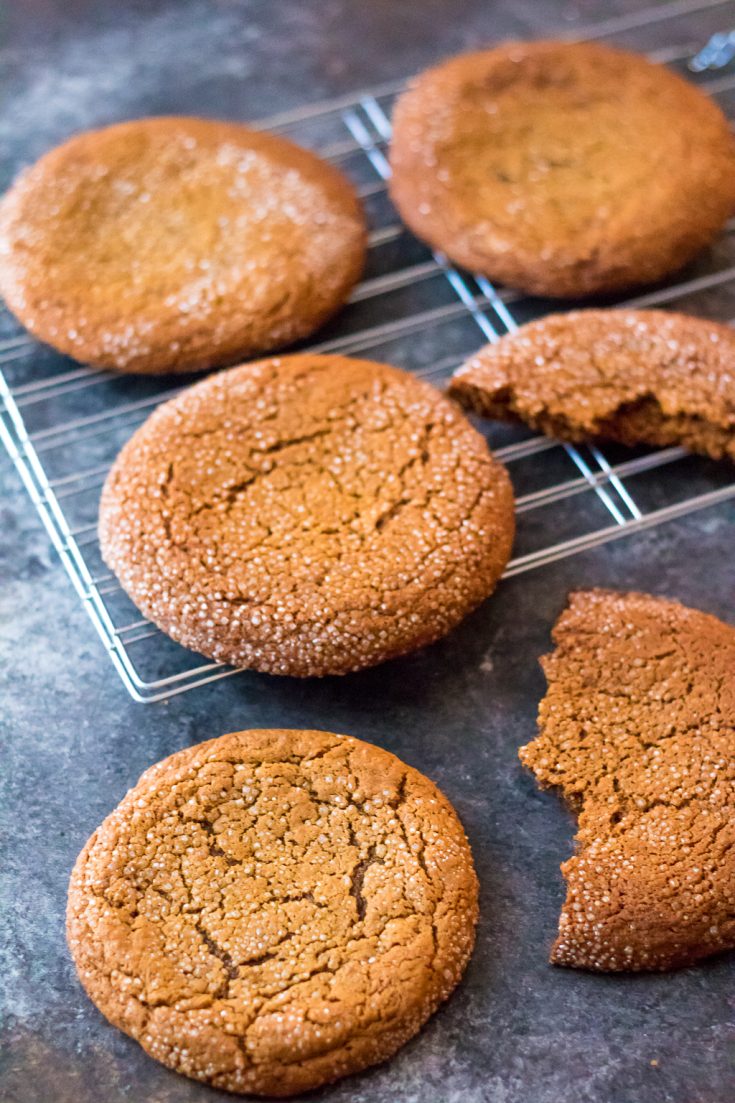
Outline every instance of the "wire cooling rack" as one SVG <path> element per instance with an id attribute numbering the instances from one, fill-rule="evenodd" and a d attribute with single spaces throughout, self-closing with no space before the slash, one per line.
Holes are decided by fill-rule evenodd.
<path id="1" fill-rule="evenodd" d="M 30 339 L 7 314 L 0 314 L 0 433 L 74 585 L 127 689 L 136 700 L 149 703 L 235 673 L 231 668 L 207 662 L 170 641 L 137 613 L 101 560 L 96 536 L 97 506 L 102 481 L 120 446 L 157 404 L 178 392 L 189 381 L 120 376 L 79 366 Z M 386 195 L 390 110 L 401 83 L 274 118 L 263 124 L 317 150 L 353 177 L 368 211 L 371 228 L 368 270 L 343 313 L 308 348 L 392 361 L 441 386 L 464 358 L 479 346 L 560 305 L 526 297 L 451 266 L 440 253 L 430 253 L 400 225 Z M 732 468 L 688 455 L 675 446 L 654 452 L 560 444 L 522 428 L 496 425 L 488 429 L 490 444 L 509 468 L 517 494 L 518 530 L 515 554 L 505 573 L 510 576 L 735 497 Z M 614 38 L 686 73 L 735 115 L 735 32 L 721 28 L 728 4 L 714 0 L 681 0 L 614 19 L 574 38 Z M 626 301 L 625 305 L 674 307 L 721 320 L 735 321 L 735 220 L 718 244 L 675 282 Z"/>

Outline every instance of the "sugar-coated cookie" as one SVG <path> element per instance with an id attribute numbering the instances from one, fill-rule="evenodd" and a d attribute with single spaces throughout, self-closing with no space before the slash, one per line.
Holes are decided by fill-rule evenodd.
<path id="1" fill-rule="evenodd" d="M 186 749 L 150 768 L 93 835 L 78 858 L 70 883 L 67 924 L 69 946 L 84 988 L 110 1022 L 137 1040 L 152 1057 L 181 1073 L 233 1092 L 280 1096 L 300 1093 L 388 1058 L 414 1034 L 457 985 L 472 951 L 477 913 L 477 883 L 468 842 L 453 808 L 431 781 L 384 750 L 353 738 L 314 731 L 261 730 L 235 733 Z"/>
<path id="2" fill-rule="evenodd" d="M 461 265 L 526 292 L 553 297 L 577 297 L 654 282 L 674 272 L 712 242 L 735 209 L 735 142 L 724 114 L 705 94 L 672 72 L 637 55 L 597 44 L 551 42 L 513 43 L 451 59 L 417 77 L 396 104 L 393 126 L 391 194 L 403 219 L 417 235 Z"/>
<path id="3" fill-rule="evenodd" d="M 442 637 L 492 591 L 509 557 L 514 528 L 513 499 L 509 476 L 458 408 L 430 385 L 390 366 L 335 356 L 303 354 L 251 363 L 208 378 L 159 408 L 125 445 L 106 482 L 99 511 L 102 556 L 143 613 L 173 638 L 211 658 L 267 672 L 302 676 L 346 673 L 401 655 Z"/>
<path id="4" fill-rule="evenodd" d="M 233 123 L 183 117 L 139 119 L 79 135 L 50 152 L 20 176 L 0 204 L 0 290 L 8 306 L 34 335 L 74 358 L 98 366 L 130 372 L 169 372 L 205 369 L 283 346 L 309 334 L 341 305 L 361 273 L 366 245 L 365 220 L 351 184 L 328 163 L 286 140 Z"/>
<path id="5" fill-rule="evenodd" d="M 670 600 L 641 594 L 593 590 L 574 593 L 553 631 L 556 650 L 542 661 L 549 686 L 539 712 L 540 735 L 520 753 L 543 787 L 556 786 L 579 817 L 575 855 L 562 866 L 568 890 L 550 960 L 555 964 L 602 971 L 660 970 L 682 966 L 735 945 L 735 629 L 713 617 Z"/>
<path id="6" fill-rule="evenodd" d="M 629 445 L 678 445 L 716 459 L 735 458 L 735 331 L 729 326 L 681 314 L 660 311 L 588 310 L 546 316 L 483 348 L 455 373 L 449 391 L 463 406 L 488 417 L 521 421 L 551 436 L 577 443 L 600 437 Z"/>

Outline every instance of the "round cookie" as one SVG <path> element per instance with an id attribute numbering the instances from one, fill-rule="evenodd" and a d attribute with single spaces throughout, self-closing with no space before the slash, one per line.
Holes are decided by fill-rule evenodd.
<path id="1" fill-rule="evenodd" d="M 455 57 L 417 77 L 395 106 L 391 153 L 391 194 L 403 219 L 417 235 L 465 267 L 534 294 L 565 298 L 609 292 L 659 280 L 679 268 L 713 240 L 735 208 L 735 143 L 725 116 L 709 97 L 670 71 L 636 55 L 593 43 L 552 42 L 511 43 L 498 48 Z"/>
<path id="2" fill-rule="evenodd" d="M 157 409 L 120 452 L 102 493 L 99 530 L 103 557 L 141 611 L 174 639 L 213 659 L 272 673 L 303 676 L 347 673 L 403 654 L 442 637 L 492 591 L 509 557 L 514 529 L 513 498 L 509 476 L 459 409 L 428 384 L 387 365 L 327 355 L 303 354 L 252 363 L 209 377 Z"/>
<path id="3" fill-rule="evenodd" d="M 184 117 L 139 119 L 79 135 L 50 152 L 19 177 L 0 205 L 0 290 L 10 309 L 34 335 L 74 358 L 102 367 L 133 372 L 198 371 L 281 346 L 308 335 L 341 305 L 361 273 L 366 245 L 364 218 L 351 184 L 329 164 L 286 140 L 232 123 Z"/>
<path id="4" fill-rule="evenodd" d="M 430 780 L 386 751 L 356 739 L 317 731 L 268 730 L 233 733 L 180 752 L 151 767 L 91 838 L 77 860 L 70 883 L 67 919 L 68 943 L 85 991 L 109 1021 L 137 1040 L 152 1057 L 183 1074 L 234 1092 L 284 1096 L 308 1090 L 388 1058 L 415 1033 L 457 985 L 472 951 L 477 913 L 477 883 L 469 846 L 454 809 Z"/>

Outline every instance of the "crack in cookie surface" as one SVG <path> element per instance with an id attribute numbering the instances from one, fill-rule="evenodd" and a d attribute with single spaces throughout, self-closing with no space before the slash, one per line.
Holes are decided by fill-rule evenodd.
<path id="1" fill-rule="evenodd" d="M 137 1039 L 152 1056 L 184 1073 L 238 1091 L 290 1095 L 387 1057 L 415 1032 L 458 982 L 472 949 L 477 911 L 477 886 L 467 841 L 452 807 L 430 781 L 383 750 L 353 739 L 319 732 L 259 731 L 236 733 L 180 753 L 150 769 L 93 836 L 78 859 L 69 891 L 68 940 L 82 981 L 90 997 L 113 1023 Z"/>
<path id="2" fill-rule="evenodd" d="M 575 855 L 562 866 L 568 889 L 551 958 L 554 963 L 598 970 L 654 970 L 681 966 L 735 945 L 735 629 L 713 617 L 662 598 L 597 590 L 574 593 L 553 631 L 556 650 L 542 660 L 549 687 L 539 709 L 540 735 L 520 753 L 543 787 L 558 787 L 579 818 Z"/>

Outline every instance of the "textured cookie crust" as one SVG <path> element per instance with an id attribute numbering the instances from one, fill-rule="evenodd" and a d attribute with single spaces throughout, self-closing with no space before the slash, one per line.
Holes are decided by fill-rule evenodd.
<path id="1" fill-rule="evenodd" d="M 568 890 L 550 960 L 556 964 L 603 971 L 660 970 L 682 966 L 735 945 L 735 629 L 711 616 L 665 599 L 639 594 L 595 590 L 573 593 L 553 632 L 556 650 L 542 660 L 549 687 L 539 711 L 540 735 L 519 753 L 544 787 L 556 786 L 580 817 L 575 856 L 561 866 Z"/>
<path id="2" fill-rule="evenodd" d="M 362 269 L 366 242 L 364 219 L 352 187 L 334 168 L 288 141 L 235 124 L 182 116 L 137 120 L 82 134 L 53 150 L 18 178 L 0 205 L 0 290 L 11 310 L 34 335 L 70 356 L 97 366 L 133 372 L 169 372 L 205 369 L 287 344 L 312 332 L 344 301 Z"/>
<path id="3" fill-rule="evenodd" d="M 178 641 L 214 659 L 274 673 L 304 676 L 349 672 L 405 653 L 442 637 L 493 590 L 509 556 L 514 528 L 512 489 L 506 472 L 458 409 L 431 386 L 389 366 L 335 356 L 298 355 L 252 363 L 209 378 L 158 409 L 122 450 L 102 491 L 100 535 L 103 557 L 142 612 Z"/>
<path id="4" fill-rule="evenodd" d="M 233 733 L 180 752 L 150 768 L 90 839 L 78 859 L 70 882 L 67 926 L 69 946 L 85 990 L 109 1021 L 139 1041 L 150 1055 L 180 1073 L 235 1092 L 283 1096 L 307 1090 L 388 1058 L 415 1033 L 457 985 L 472 951 L 477 913 L 477 883 L 469 846 L 453 808 L 429 779 L 382 749 L 349 737 L 320 732 L 268 730 Z"/>
<path id="5" fill-rule="evenodd" d="M 549 435 L 578 443 L 596 437 L 627 444 L 679 445 L 714 458 L 735 458 L 735 331 L 728 326 L 676 313 L 626 310 L 587 310 L 547 316 L 483 348 L 455 373 L 449 393 L 464 406 L 488 417 L 521 421 Z"/>
<path id="6" fill-rule="evenodd" d="M 735 144 L 723 112 L 701 92 L 671 72 L 636 55 L 590 43 L 517 43 L 456 57 L 418 76 L 397 103 L 393 124 L 391 193 L 403 219 L 419 237 L 470 269 L 529 292 L 556 297 L 579 296 L 653 282 L 675 271 L 713 240 L 735 207 Z"/>

